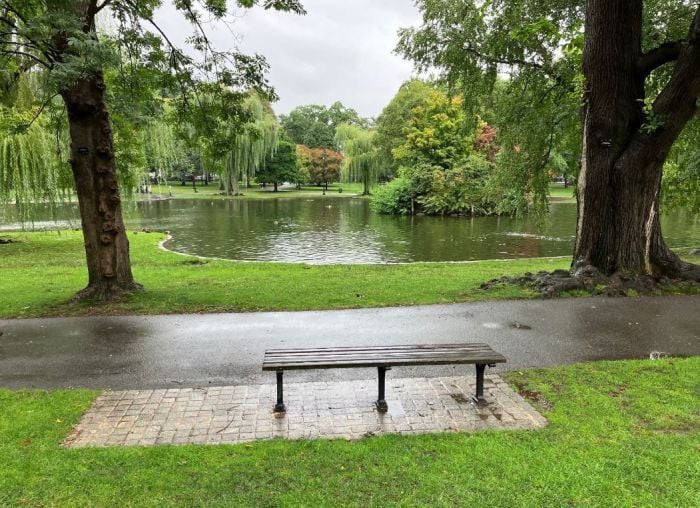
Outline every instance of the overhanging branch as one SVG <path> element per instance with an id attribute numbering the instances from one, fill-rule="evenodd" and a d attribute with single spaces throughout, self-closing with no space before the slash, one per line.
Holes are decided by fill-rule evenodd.
<path id="1" fill-rule="evenodd" d="M 47 62 L 46 62 L 32 54 L 23 51 L 17 50 L 11 50 L 6 48 L 1 50 L 0 49 L 0 53 L 8 54 L 25 57 L 32 61 L 50 69 L 51 65 Z"/>
<path id="2" fill-rule="evenodd" d="M 646 77 L 654 70 L 662 65 L 673 61 L 677 59 L 685 42 L 686 41 L 677 41 L 673 42 L 665 43 L 643 54 L 639 59 L 637 65 L 639 71 L 642 76 Z"/>

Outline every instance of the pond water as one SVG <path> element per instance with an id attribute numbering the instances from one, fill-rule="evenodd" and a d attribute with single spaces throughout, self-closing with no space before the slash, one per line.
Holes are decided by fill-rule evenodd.
<path id="1" fill-rule="evenodd" d="M 288 261 L 318 264 L 339 263 L 372 263 L 496 259 L 571 255 L 575 233 L 576 207 L 572 204 L 552 204 L 550 212 L 542 225 L 533 218 L 489 217 L 474 218 L 452 217 L 406 217 L 384 216 L 371 212 L 368 200 L 352 198 L 287 198 L 259 200 L 171 200 L 130 203 L 125 208 L 127 227 L 170 231 L 173 237 L 166 245 L 169 249 L 182 253 L 239 260 Z M 676 248 L 700 247 L 700 214 L 692 214 L 684 210 L 675 210 L 662 216 L 662 226 L 668 244 Z M 79 227 L 77 204 L 60 205 L 57 215 L 58 223 L 51 221 L 48 208 L 40 207 L 34 215 L 34 228 Z M 0 207 L 0 230 L 18 229 L 14 207 Z"/>

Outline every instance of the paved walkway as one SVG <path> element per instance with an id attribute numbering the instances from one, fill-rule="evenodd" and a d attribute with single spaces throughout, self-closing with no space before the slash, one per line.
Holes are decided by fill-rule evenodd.
<path id="1" fill-rule="evenodd" d="M 376 380 L 331 382 L 293 383 L 285 387 L 285 397 L 288 409 L 286 414 L 273 414 L 275 386 L 267 384 L 201 388 L 118 391 L 103 393 L 84 416 L 64 444 L 70 447 L 132 445 L 237 443 L 279 437 L 289 439 L 333 438 L 352 439 L 389 433 L 408 434 L 448 431 L 476 431 L 488 429 L 530 429 L 546 426 L 546 420 L 496 375 L 487 375 L 484 387 L 488 405 L 476 406 L 468 398 L 475 392 L 474 377 L 449 377 L 394 379 L 387 383 L 388 413 L 378 413 L 372 404 L 376 398 Z"/>
<path id="2" fill-rule="evenodd" d="M 508 364 L 498 368 L 515 369 L 600 359 L 645 358 L 654 350 L 676 355 L 700 355 L 700 296 L 645 298 L 595 298 L 491 302 L 394 308 L 315 312 L 299 312 L 0 320 L 0 386 L 19 388 L 87 387 L 121 389 L 183 388 L 271 383 L 275 374 L 261 372 L 264 349 L 277 347 L 376 345 L 466 341 L 485 342 L 506 356 Z M 290 383 L 360 379 L 372 379 L 377 373 L 371 369 L 349 369 L 341 370 L 290 372 L 287 379 Z M 474 372 L 470 367 L 394 368 L 389 378 L 451 376 Z"/>

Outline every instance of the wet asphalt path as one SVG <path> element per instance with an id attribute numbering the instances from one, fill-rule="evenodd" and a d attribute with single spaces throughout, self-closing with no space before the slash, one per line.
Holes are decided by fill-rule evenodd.
<path id="1" fill-rule="evenodd" d="M 408 343 L 486 342 L 508 358 L 508 364 L 498 369 L 516 369 L 601 359 L 647 358 L 652 350 L 677 355 L 700 355 L 700 296 L 645 298 L 588 298 L 578 299 L 489 302 L 394 308 L 307 312 L 62 318 L 0 320 L 0 386 L 15 388 L 88 387 L 121 389 L 205 386 L 273 381 L 273 374 L 260 371 L 264 350 L 273 347 L 400 344 Z M 370 369 L 289 372 L 285 377 L 288 381 L 371 378 L 377 374 Z M 471 366 L 396 368 L 388 375 L 396 377 L 446 375 L 473 370 Z"/>

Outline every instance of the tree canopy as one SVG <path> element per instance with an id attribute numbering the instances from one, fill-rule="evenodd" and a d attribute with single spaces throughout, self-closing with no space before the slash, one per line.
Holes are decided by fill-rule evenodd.
<path id="1" fill-rule="evenodd" d="M 342 124 L 362 126 L 367 126 L 367 120 L 361 118 L 354 109 L 345 107 L 340 102 L 336 102 L 329 107 L 321 105 L 310 105 L 300 106 L 291 111 L 288 115 L 282 115 L 280 120 L 282 126 L 295 143 L 313 148 L 326 148 L 337 150 L 336 135 L 336 129 Z"/>
<path id="2" fill-rule="evenodd" d="M 342 154 L 334 150 L 323 148 L 311 148 L 309 151 L 309 157 L 308 168 L 310 181 L 318 185 L 323 185 L 327 188 L 329 184 L 339 180 L 341 164 L 343 159 Z"/>
<path id="3" fill-rule="evenodd" d="M 257 170 L 256 179 L 260 182 L 273 184 L 275 193 L 278 189 L 278 184 L 285 182 L 292 182 L 296 183 L 299 179 L 299 174 L 297 164 L 297 151 L 296 146 L 284 132 L 273 154 L 269 155 L 267 160 L 261 169 Z"/>

